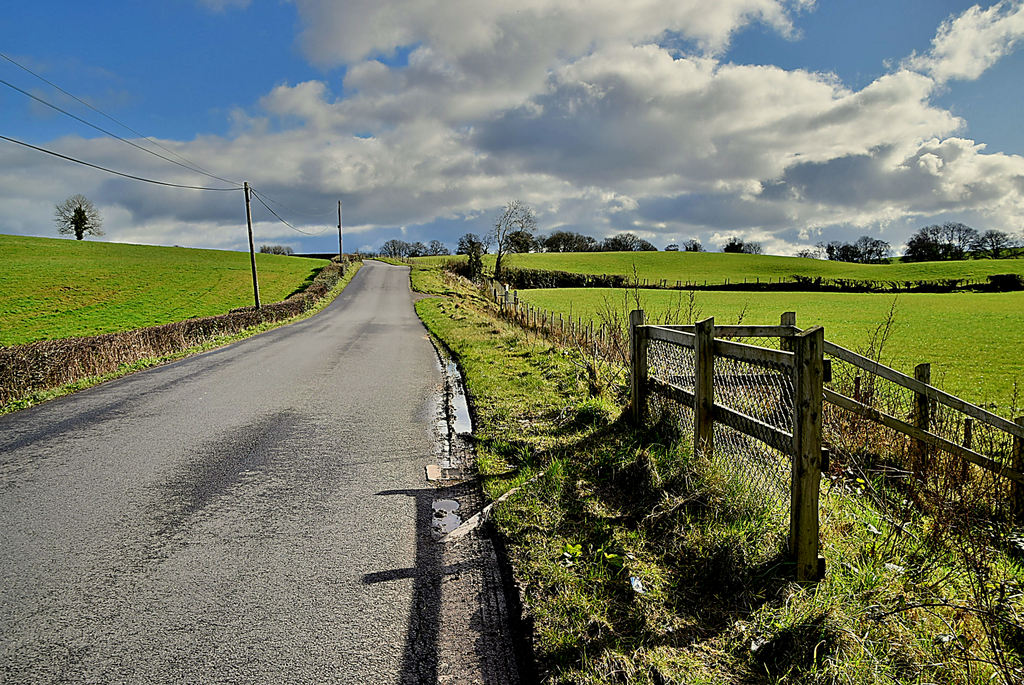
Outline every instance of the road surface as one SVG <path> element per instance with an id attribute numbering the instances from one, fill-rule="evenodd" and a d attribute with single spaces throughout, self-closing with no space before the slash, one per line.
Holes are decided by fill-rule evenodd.
<path id="1" fill-rule="evenodd" d="M 438 573 L 445 560 L 429 536 L 430 490 L 422 474 L 435 453 L 434 427 L 441 376 L 432 345 L 413 310 L 407 269 L 369 262 L 341 296 L 316 317 L 211 352 L 114 381 L 0 419 L 0 682 L 333 682 L 354 683 L 435 682 L 438 677 Z"/>

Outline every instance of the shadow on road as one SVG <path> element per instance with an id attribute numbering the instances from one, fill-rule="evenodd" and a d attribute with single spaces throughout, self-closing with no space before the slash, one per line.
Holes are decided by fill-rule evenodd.
<path id="1" fill-rule="evenodd" d="M 436 683 L 438 672 L 438 637 L 441 607 L 441 584 L 443 575 L 460 572 L 462 564 L 449 568 L 443 567 L 443 548 L 431 535 L 432 505 L 438 494 L 438 490 L 434 488 L 381 491 L 377 496 L 408 496 L 415 500 L 416 534 L 416 550 L 413 568 L 384 570 L 364 575 L 362 581 L 367 584 L 386 582 L 407 578 L 414 578 L 413 593 L 402 667 L 402 683 Z"/>

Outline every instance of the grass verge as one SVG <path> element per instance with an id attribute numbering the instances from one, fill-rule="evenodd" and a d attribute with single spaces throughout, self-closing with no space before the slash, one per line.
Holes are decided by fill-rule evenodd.
<path id="1" fill-rule="evenodd" d="M 613 383 L 595 388 L 587 360 L 578 351 L 553 346 L 496 318 L 483 298 L 461 280 L 414 266 L 413 282 L 428 292 L 448 296 L 421 300 L 416 309 L 430 330 L 450 348 L 462 367 L 474 416 L 480 478 L 491 498 L 519 485 L 523 487 L 496 509 L 494 523 L 506 540 L 533 633 L 538 670 L 546 683 L 957 683 L 1012 682 L 1021 675 L 1021 557 L 1005 541 L 1005 530 L 979 534 L 956 510 L 906 511 L 898 518 L 861 496 L 855 483 L 826 483 L 822 495 L 822 538 L 830 570 L 821 584 L 805 586 L 794 583 L 784 554 L 785 516 L 753 494 L 744 476 L 718 462 L 694 458 L 686 441 L 670 429 L 635 431 L 622 419 Z"/>
<path id="2" fill-rule="evenodd" d="M 130 364 L 122 364 L 116 371 L 106 374 L 87 377 L 58 387 L 35 392 L 0 406 L 0 415 L 23 409 L 97 385 L 145 369 L 175 361 L 196 354 L 221 347 L 254 336 L 272 329 L 304 320 L 321 311 L 340 294 L 355 275 L 361 266 L 361 262 L 353 262 L 339 281 L 328 293 L 304 313 L 289 319 L 273 322 L 265 322 L 259 325 L 250 327 L 236 333 L 214 337 L 202 343 L 171 354 L 145 358 Z"/>

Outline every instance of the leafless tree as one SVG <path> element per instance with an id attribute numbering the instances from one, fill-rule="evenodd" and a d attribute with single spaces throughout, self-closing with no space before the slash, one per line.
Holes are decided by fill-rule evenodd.
<path id="1" fill-rule="evenodd" d="M 978 237 L 977 247 L 987 252 L 992 259 L 997 259 L 1001 257 L 1003 251 L 1014 246 L 1014 241 L 1011 235 L 1002 231 L 992 229 L 984 232 Z"/>
<path id="2" fill-rule="evenodd" d="M 510 238 L 514 233 L 523 232 L 532 235 L 537 228 L 535 215 L 531 207 L 517 199 L 508 202 L 496 220 L 490 235 L 491 241 L 496 247 L 495 278 L 500 278 L 502 257 L 510 251 Z"/>
<path id="3" fill-rule="evenodd" d="M 84 195 L 76 194 L 55 206 L 55 221 L 59 234 L 74 235 L 77 240 L 82 240 L 86 234 L 96 236 L 101 236 L 105 233 L 101 230 L 102 218 L 98 209 Z"/>

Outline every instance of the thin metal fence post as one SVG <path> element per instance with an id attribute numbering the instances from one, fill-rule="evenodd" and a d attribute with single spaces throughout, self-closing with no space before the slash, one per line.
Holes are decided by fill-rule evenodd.
<path id="1" fill-rule="evenodd" d="M 1024 485 L 1014 481 L 1013 488 L 1013 512 L 1014 520 L 1019 521 L 1024 520 Z M 1011 467 L 1019 471 L 1024 469 L 1024 438 L 1015 435 L 1013 438 L 1011 460 Z M 1024 427 L 1024 416 L 1015 418 L 1015 423 Z"/>
<path id="2" fill-rule="evenodd" d="M 822 444 L 821 440 L 824 366 L 824 331 L 819 325 L 798 334 L 793 340 L 794 364 L 794 387 L 795 391 L 790 524 L 790 546 L 796 565 L 797 581 L 817 581 L 823 574 L 823 560 L 819 561 L 819 492 L 821 476 Z"/>
<path id="3" fill-rule="evenodd" d="M 714 448 L 713 431 L 713 405 L 714 401 L 713 388 L 714 358 L 713 354 L 714 336 L 714 318 L 711 317 L 695 323 L 695 366 L 694 447 L 695 453 L 711 458 Z"/>
<path id="4" fill-rule="evenodd" d="M 647 375 L 647 343 L 645 331 L 640 327 L 644 325 L 645 317 L 643 310 L 632 310 L 629 315 L 630 335 L 630 368 L 631 390 L 631 412 L 634 425 L 638 427 L 642 425 L 644 408 L 646 400 L 645 396 Z"/>
<path id="5" fill-rule="evenodd" d="M 926 394 L 915 392 L 912 424 L 926 433 L 931 425 L 931 406 Z M 930 459 L 928 444 L 921 440 L 915 440 L 913 444 L 912 469 L 915 473 L 921 473 L 928 469 Z M 930 363 L 916 365 L 914 373 L 915 379 L 930 386 Z"/>

